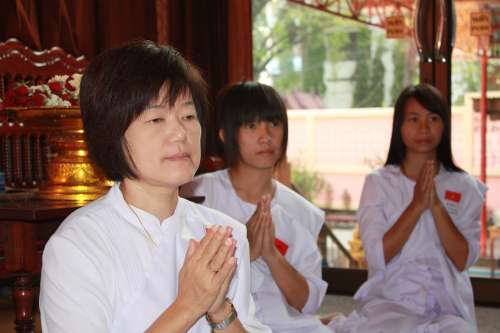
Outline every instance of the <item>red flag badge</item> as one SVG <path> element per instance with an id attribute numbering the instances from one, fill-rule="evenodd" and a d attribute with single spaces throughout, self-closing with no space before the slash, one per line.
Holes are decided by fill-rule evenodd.
<path id="1" fill-rule="evenodd" d="M 275 238 L 275 245 L 278 250 L 281 254 L 281 255 L 285 256 L 289 247 L 286 243 L 277 238 Z"/>
<path id="2" fill-rule="evenodd" d="M 462 194 L 460 193 L 447 190 L 445 193 L 445 199 L 448 200 L 453 201 L 457 203 L 460 202 Z"/>

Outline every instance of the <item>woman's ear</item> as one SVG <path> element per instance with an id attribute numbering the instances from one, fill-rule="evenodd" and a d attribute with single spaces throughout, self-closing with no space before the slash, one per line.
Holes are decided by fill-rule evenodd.
<path id="1" fill-rule="evenodd" d="M 224 132 L 224 130 L 223 129 L 219 129 L 218 134 L 220 140 L 224 143 L 225 143 Z"/>

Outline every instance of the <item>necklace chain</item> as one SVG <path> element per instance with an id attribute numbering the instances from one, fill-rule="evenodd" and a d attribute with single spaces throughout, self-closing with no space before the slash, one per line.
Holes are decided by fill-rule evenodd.
<path id="1" fill-rule="evenodd" d="M 155 245 L 156 247 L 156 244 L 153 238 L 144 225 L 142 221 L 137 213 L 131 206 L 127 201 L 125 201 L 127 205 L 131 211 L 135 216 L 142 227 L 144 231 L 145 234 L 151 243 Z"/>

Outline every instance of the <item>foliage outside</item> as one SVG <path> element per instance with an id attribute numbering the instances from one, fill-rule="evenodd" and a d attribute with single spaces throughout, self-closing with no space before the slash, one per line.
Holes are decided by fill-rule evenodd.
<path id="1" fill-rule="evenodd" d="M 254 76 L 256 80 L 261 79 L 273 85 L 283 95 L 298 91 L 314 94 L 324 98 L 327 92 L 327 85 L 336 80 L 343 82 L 346 78 L 338 77 L 337 69 L 344 69 L 346 63 L 355 62 L 354 73 L 347 79 L 352 84 L 352 107 L 381 107 L 393 102 L 404 86 L 413 82 L 416 77 L 415 54 L 410 51 L 410 41 L 406 40 L 389 41 L 385 37 L 385 32 L 377 28 L 369 28 L 362 24 L 281 0 L 253 0 L 253 40 Z M 385 53 L 390 55 L 386 58 L 393 63 L 389 73 L 382 59 Z M 391 86 L 386 86 L 386 77 L 392 75 Z M 384 101 L 384 92 L 387 88 L 389 99 Z M 325 73 L 327 67 L 332 68 L 331 73 Z"/>
<path id="2" fill-rule="evenodd" d="M 455 105 L 464 105 L 464 92 L 479 92 L 481 87 L 481 66 L 479 60 L 463 60 L 461 61 L 454 61 L 452 68 L 452 103 Z M 487 86 L 489 91 L 493 91 L 500 90 L 500 59 L 490 59 L 488 64 L 487 71 L 488 75 Z"/>
<path id="3" fill-rule="evenodd" d="M 292 183 L 300 193 L 307 199 L 312 202 L 322 190 L 325 186 L 326 182 L 320 175 L 319 173 L 309 169 L 301 163 L 297 163 L 292 165 Z"/>
<path id="4" fill-rule="evenodd" d="M 298 91 L 314 94 L 324 98 L 328 92 L 327 85 L 333 81 L 347 80 L 339 77 L 338 69 L 345 69 L 347 62 L 355 62 L 355 67 L 351 77 L 347 79 L 352 85 L 352 107 L 371 107 L 392 106 L 404 87 L 418 82 L 418 64 L 413 43 L 410 39 L 387 40 L 383 30 L 365 25 L 282 0 L 253 0 L 253 40 L 254 76 L 256 80 L 264 78 L 283 95 Z M 476 92 L 480 90 L 480 65 L 479 60 L 454 59 L 452 69 L 453 91 L 452 102 L 455 105 L 463 104 L 465 92 Z M 500 60 L 490 59 L 488 67 L 488 90 L 500 90 Z M 333 70 L 326 74 L 327 63 Z M 389 98 L 384 99 L 385 89 Z"/>

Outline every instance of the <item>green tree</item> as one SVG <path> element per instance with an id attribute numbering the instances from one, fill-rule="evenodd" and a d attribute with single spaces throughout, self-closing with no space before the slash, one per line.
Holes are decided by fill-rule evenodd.
<path id="1" fill-rule="evenodd" d="M 385 76 L 385 69 L 384 65 L 382 61 L 382 56 L 385 50 L 385 48 L 383 44 L 383 40 L 379 40 L 377 43 L 377 47 L 376 49 L 374 58 L 372 62 L 372 67 L 370 81 L 371 88 L 369 89 L 371 98 L 366 102 L 367 106 L 374 107 L 383 107 L 385 86 L 384 82 Z"/>
<path id="2" fill-rule="evenodd" d="M 402 43 L 398 39 L 395 43 L 392 54 L 392 58 L 394 66 L 394 79 L 392 84 L 390 93 L 391 97 L 391 105 L 394 105 L 399 95 L 403 89 L 405 85 L 404 79 L 405 77 L 405 71 L 406 65 L 404 48 Z"/>
<path id="3" fill-rule="evenodd" d="M 309 169 L 300 163 L 292 166 L 292 182 L 300 194 L 302 195 L 310 201 L 314 201 L 315 197 L 319 194 L 324 187 L 326 183 L 324 179 L 316 172 Z"/>
<path id="4" fill-rule="evenodd" d="M 257 80 L 261 75 L 271 77 L 274 85 L 280 93 L 287 93 L 299 89 L 303 91 L 323 95 L 326 89 L 324 79 L 324 63 L 329 62 L 334 69 L 337 63 L 352 59 L 356 60 L 356 66 L 351 79 L 354 85 L 353 98 L 353 107 L 361 107 L 382 106 L 384 99 L 384 88 L 383 84 L 385 70 L 382 60 L 382 54 L 387 51 L 383 46 L 387 41 L 383 38 L 375 38 L 374 28 L 285 1 L 261 0 L 253 0 L 253 40 L 254 76 Z M 395 79 L 391 89 L 392 101 L 396 98 L 407 83 L 412 82 L 416 79 L 413 61 L 406 58 L 413 56 L 408 51 L 407 41 L 396 41 L 397 47 L 393 50 L 394 72 Z M 328 79 L 336 80 L 335 73 L 328 73 Z M 299 71 L 297 67 L 299 63 L 302 67 Z M 274 66 L 269 66 L 272 60 Z M 373 42 L 376 46 L 372 47 Z"/>
<path id="5" fill-rule="evenodd" d="M 326 42 L 326 60 L 333 64 L 352 58 L 355 49 L 351 40 L 352 31 L 356 29 L 352 22 L 337 17 L 333 17 L 333 21 L 335 25 L 335 28 L 330 30 L 325 36 Z"/>
<path id="6" fill-rule="evenodd" d="M 323 78 L 324 76 L 324 64 L 326 56 L 326 50 L 323 38 L 318 38 L 318 35 L 308 34 L 304 41 L 303 70 L 303 82 L 302 87 L 304 91 L 314 93 L 319 95 L 323 95 L 326 89 Z"/>
<path id="7" fill-rule="evenodd" d="M 452 79 L 456 77 L 460 80 L 455 82 L 455 86 L 453 90 L 453 94 L 452 98 L 455 105 L 462 105 L 464 102 L 464 96 L 463 92 L 474 92 L 479 91 L 480 87 L 480 66 L 479 61 L 458 61 L 454 63 L 452 75 Z"/>
<path id="8" fill-rule="evenodd" d="M 253 49 L 254 67 L 254 75 L 256 79 L 263 73 L 267 71 L 267 67 L 273 58 L 279 60 L 279 74 L 267 73 L 274 77 L 274 86 L 282 93 L 290 92 L 298 88 L 311 93 L 323 94 L 325 90 L 323 79 L 323 64 L 326 56 L 324 32 L 334 26 L 333 16 L 282 1 L 254 0 L 253 5 L 254 26 L 253 33 L 254 45 Z M 300 58 L 303 68 L 298 72 L 293 65 L 295 58 Z M 267 6 L 271 6 L 273 17 L 269 18 L 266 11 Z"/>
<path id="9" fill-rule="evenodd" d="M 464 94 L 461 92 L 479 92 L 481 88 L 481 65 L 479 60 L 466 60 L 454 62 L 452 77 L 458 77 L 458 81 L 453 82 L 456 87 L 452 91 L 457 94 L 453 94 L 453 104 L 459 105 L 464 103 Z M 488 74 L 487 83 L 487 87 L 489 91 L 494 90 L 500 90 L 500 84 L 499 76 L 500 70 L 500 62 L 495 59 L 490 59 L 487 70 Z"/>
<path id="10" fill-rule="evenodd" d="M 293 50 L 289 49 L 284 51 L 278 56 L 280 67 L 280 71 L 281 75 L 276 75 L 274 83 L 275 87 L 281 92 L 287 92 L 295 90 L 297 87 L 301 86 L 301 79 L 302 81 L 301 73 L 295 71 L 293 63 Z"/>
<path id="11" fill-rule="evenodd" d="M 361 27 L 357 33 L 355 39 L 356 50 L 355 59 L 357 60 L 355 69 L 352 78 L 354 82 L 353 103 L 353 107 L 365 107 L 370 106 L 367 102 L 369 103 L 371 70 L 370 66 L 371 56 L 370 50 L 371 32 L 367 27 Z"/>

